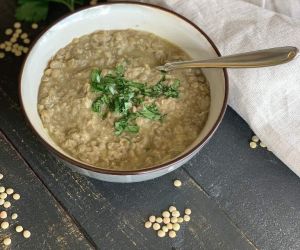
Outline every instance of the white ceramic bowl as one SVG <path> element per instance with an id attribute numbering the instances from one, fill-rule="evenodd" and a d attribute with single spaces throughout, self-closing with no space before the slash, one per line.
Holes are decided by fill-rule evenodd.
<path id="1" fill-rule="evenodd" d="M 65 17 L 53 25 L 44 32 L 34 44 L 24 63 L 20 78 L 20 82 L 19 91 L 21 104 L 31 127 L 47 146 L 73 169 L 81 173 L 91 177 L 106 181 L 115 182 L 137 182 L 155 178 L 165 174 L 176 169 L 193 157 L 202 147 L 212 135 L 218 126 L 225 112 L 227 101 L 228 87 L 228 83 L 226 70 L 216 69 L 202 69 L 210 84 L 211 98 L 211 104 L 208 119 L 205 126 L 193 144 L 184 152 L 168 162 L 145 169 L 130 171 L 115 171 L 97 168 L 72 157 L 55 144 L 45 130 L 37 110 L 38 91 L 43 72 L 48 62 L 57 51 L 71 42 L 73 38 L 88 34 L 97 30 L 125 29 L 129 28 L 151 32 L 172 42 L 180 47 L 185 51 L 193 58 L 197 59 L 213 57 L 220 55 L 216 47 L 206 34 L 198 27 L 183 17 L 168 10 L 155 6 L 138 3 L 109 3 L 87 8 L 81 10 Z"/>

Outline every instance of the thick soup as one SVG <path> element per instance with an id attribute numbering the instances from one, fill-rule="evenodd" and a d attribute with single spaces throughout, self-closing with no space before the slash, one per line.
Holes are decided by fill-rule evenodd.
<path id="1" fill-rule="evenodd" d="M 51 137 L 62 149 L 75 158 L 92 165 L 100 168 L 122 170 L 129 170 L 145 168 L 164 162 L 180 154 L 197 138 L 207 119 L 210 103 L 210 96 L 209 87 L 203 74 L 199 69 L 193 69 L 171 71 L 165 75 L 156 70 L 155 66 L 162 65 L 169 61 L 177 61 L 190 59 L 188 55 L 178 47 L 163 39 L 153 34 L 135 30 L 112 30 L 110 31 L 99 31 L 75 39 L 65 47 L 59 50 L 50 61 L 44 72 L 39 91 L 38 110 L 44 126 Z M 119 102 L 125 98 L 123 105 Z M 95 69 L 99 69 L 94 76 Z M 99 86 L 94 85 L 99 81 Z"/>

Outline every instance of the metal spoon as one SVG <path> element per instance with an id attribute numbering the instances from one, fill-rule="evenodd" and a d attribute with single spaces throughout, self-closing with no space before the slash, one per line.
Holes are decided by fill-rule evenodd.
<path id="1" fill-rule="evenodd" d="M 269 49 L 254 51 L 232 55 L 208 59 L 176 62 L 171 62 L 164 64 L 166 65 L 156 67 L 157 70 L 164 71 L 168 71 L 177 69 L 188 68 L 193 68 L 197 67 L 204 68 L 248 68 L 263 67 L 272 66 L 280 64 L 286 63 L 294 59 L 298 52 L 298 48 L 290 46 L 285 47 L 278 47 Z"/>

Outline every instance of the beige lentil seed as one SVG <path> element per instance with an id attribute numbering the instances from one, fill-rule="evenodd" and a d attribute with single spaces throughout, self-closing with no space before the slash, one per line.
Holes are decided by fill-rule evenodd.
<path id="1" fill-rule="evenodd" d="M 169 223 L 166 225 L 169 230 L 173 229 L 173 225 L 170 223 Z"/>
<path id="2" fill-rule="evenodd" d="M 7 188 L 6 191 L 7 194 L 10 195 L 15 191 L 11 188 Z"/>
<path id="3" fill-rule="evenodd" d="M 21 225 L 18 225 L 18 227 L 17 225 L 15 229 L 17 233 L 18 231 L 19 233 L 23 231 L 23 227 Z"/>
<path id="4" fill-rule="evenodd" d="M 13 220 L 17 219 L 18 215 L 17 213 L 13 213 L 11 216 L 11 217 Z"/>
<path id="5" fill-rule="evenodd" d="M 166 224 L 170 223 L 170 221 L 171 221 L 169 217 L 165 217 L 164 219 L 163 217 L 163 223 Z"/>
<path id="6" fill-rule="evenodd" d="M 16 28 L 15 33 L 20 35 L 22 33 L 22 29 L 17 29 Z"/>
<path id="7" fill-rule="evenodd" d="M 38 28 L 38 24 L 36 23 L 32 23 L 31 28 L 33 29 L 37 29 Z"/>
<path id="8" fill-rule="evenodd" d="M 183 220 L 187 222 L 190 221 L 190 216 L 188 215 L 184 215 L 183 219 L 185 219 Z"/>
<path id="9" fill-rule="evenodd" d="M 11 43 L 16 43 L 17 39 L 14 37 L 13 36 L 10 40 Z"/>
<path id="10" fill-rule="evenodd" d="M 252 149 L 256 148 L 257 147 L 257 143 L 253 141 L 251 141 L 250 144 L 249 144 Z"/>
<path id="11" fill-rule="evenodd" d="M 15 22 L 14 24 L 14 28 L 18 29 L 19 28 L 21 27 L 21 23 L 19 22 Z"/>
<path id="12" fill-rule="evenodd" d="M 145 228 L 151 228 L 152 224 L 150 221 L 146 221 L 148 222 L 145 222 Z"/>
<path id="13" fill-rule="evenodd" d="M 15 56 L 21 56 L 22 54 L 22 52 L 18 50 L 18 51 L 15 52 Z"/>
<path id="14" fill-rule="evenodd" d="M 6 192 L 5 191 L 5 187 L 1 186 L 0 189 L 0 193 Z"/>
<path id="15" fill-rule="evenodd" d="M 167 226 L 163 226 L 162 229 L 164 232 L 168 232 L 169 230 Z"/>
<path id="16" fill-rule="evenodd" d="M 0 196 L 1 199 L 6 199 L 7 198 L 7 194 L 5 193 L 1 193 Z"/>
<path id="17" fill-rule="evenodd" d="M 24 230 L 23 233 L 24 238 L 29 238 L 31 235 L 30 231 L 28 230 Z"/>
<path id="18" fill-rule="evenodd" d="M 263 142 L 260 142 L 260 146 L 264 148 L 267 147 Z"/>
<path id="19" fill-rule="evenodd" d="M 156 218 L 156 217 L 152 215 L 152 216 L 149 217 L 149 221 L 153 223 L 155 222 Z"/>
<path id="20" fill-rule="evenodd" d="M 171 219 L 171 223 L 177 223 L 178 222 L 178 218 L 176 217 L 172 217 Z"/>
<path id="21" fill-rule="evenodd" d="M 255 135 L 253 136 L 251 137 L 253 138 L 251 138 L 253 142 L 258 142 L 259 140 L 259 138 Z"/>
<path id="22" fill-rule="evenodd" d="M 176 232 L 172 230 L 170 231 L 169 232 L 169 237 L 171 238 L 175 238 L 176 236 Z"/>
<path id="23" fill-rule="evenodd" d="M 14 193 L 16 194 L 13 194 L 13 199 L 15 200 L 19 200 L 20 199 L 20 195 L 18 193 Z"/>
<path id="24" fill-rule="evenodd" d="M 0 205 L 3 205 L 5 201 L 3 200 L 5 199 L 0 198 Z"/>
<path id="25" fill-rule="evenodd" d="M 163 217 L 165 218 L 170 217 L 170 212 L 168 211 L 164 211 L 162 214 Z"/>
<path id="26" fill-rule="evenodd" d="M 5 211 L 1 211 L 0 214 L 0 218 L 3 219 L 7 218 L 7 212 Z"/>
<path id="27" fill-rule="evenodd" d="M 26 47 L 23 47 L 23 52 L 26 53 L 30 50 Z"/>
<path id="28" fill-rule="evenodd" d="M 178 217 L 178 223 L 182 223 L 184 221 L 182 217 Z"/>
<path id="29" fill-rule="evenodd" d="M 21 39 L 25 39 L 28 38 L 28 34 L 26 33 L 22 33 L 20 37 Z"/>
<path id="30" fill-rule="evenodd" d="M 3 179 L 4 176 L 2 176 L 4 175 L 0 173 L 0 180 Z"/>
<path id="31" fill-rule="evenodd" d="M 173 183 L 175 187 L 180 187 L 182 184 L 183 183 L 179 180 L 175 180 Z"/>
<path id="32" fill-rule="evenodd" d="M 3 229 L 7 229 L 9 227 L 9 223 L 7 221 L 3 221 L 1 224 L 1 228 Z"/>
<path id="33" fill-rule="evenodd" d="M 173 230 L 175 231 L 179 231 L 180 227 L 181 226 L 177 223 L 173 224 Z"/>
<path id="34" fill-rule="evenodd" d="M 9 208 L 11 205 L 12 204 L 8 201 L 5 201 L 3 205 L 5 208 Z"/>
<path id="35" fill-rule="evenodd" d="M 0 49 L 4 49 L 6 47 L 5 44 L 6 43 L 1 43 L 0 45 Z"/>
<path id="36" fill-rule="evenodd" d="M 14 31 L 10 28 L 9 28 L 5 30 L 5 34 L 7 35 L 11 35 L 13 32 Z"/>
<path id="37" fill-rule="evenodd" d="M 176 210 L 172 212 L 172 216 L 175 217 L 179 217 L 180 216 L 180 212 L 177 210 Z"/>
<path id="38" fill-rule="evenodd" d="M 161 217 L 157 217 L 156 220 L 157 223 L 162 223 L 163 219 Z"/>
<path id="39" fill-rule="evenodd" d="M 7 52 L 11 51 L 11 47 L 9 46 L 5 48 L 6 53 Z"/>
<path id="40" fill-rule="evenodd" d="M 186 210 L 185 208 L 185 213 L 186 215 L 190 215 L 191 213 L 191 209 L 187 208 Z"/>
<path id="41" fill-rule="evenodd" d="M 169 210 L 172 214 L 173 211 L 176 211 L 176 207 L 175 206 L 171 206 L 170 205 Z"/>
<path id="42" fill-rule="evenodd" d="M 153 225 L 153 229 L 156 231 L 160 229 L 161 227 L 158 223 L 154 223 Z"/>
<path id="43" fill-rule="evenodd" d="M 166 235 L 166 234 L 163 230 L 159 230 L 157 233 L 158 236 L 161 237 L 165 237 Z"/>
<path id="44" fill-rule="evenodd" d="M 30 39 L 27 38 L 22 41 L 26 44 L 29 44 L 30 43 Z"/>
<path id="45" fill-rule="evenodd" d="M 19 37 L 19 33 L 14 33 L 12 36 L 12 38 L 18 39 Z"/>
<path id="46" fill-rule="evenodd" d="M 3 244 L 7 246 L 11 244 L 11 239 L 10 238 L 6 238 L 3 240 Z"/>

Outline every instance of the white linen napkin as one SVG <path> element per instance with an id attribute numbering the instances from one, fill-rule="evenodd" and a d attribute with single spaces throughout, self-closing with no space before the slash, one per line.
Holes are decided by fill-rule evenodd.
<path id="1" fill-rule="evenodd" d="M 273 67 L 253 69 L 228 69 L 230 90 L 229 95 L 229 104 L 250 126 L 255 133 L 268 147 L 272 152 L 300 177 L 300 55 L 290 63 Z M 205 31 L 216 44 L 222 55 L 226 55 L 236 53 L 279 46 L 295 46 L 300 48 L 300 18 L 300 1 L 289 0 L 170 0 L 144 0 L 144 2 L 160 5 L 170 9 L 188 18 Z"/>

